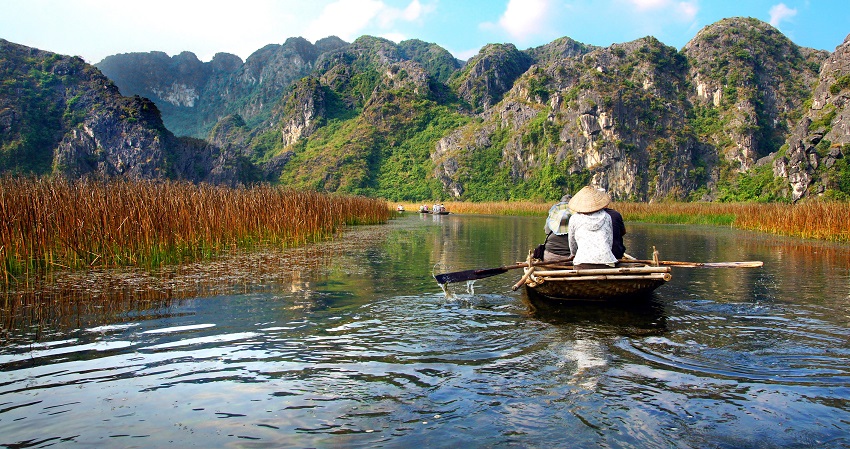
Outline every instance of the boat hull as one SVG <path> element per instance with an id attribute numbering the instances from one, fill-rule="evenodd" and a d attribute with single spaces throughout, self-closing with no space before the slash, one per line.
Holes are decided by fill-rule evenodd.
<path id="1" fill-rule="evenodd" d="M 534 286 L 526 285 L 526 289 L 532 294 L 559 301 L 586 300 L 602 301 L 623 299 L 633 297 L 644 297 L 650 295 L 653 291 L 668 281 L 661 279 L 621 280 L 610 279 L 605 281 L 593 280 L 584 280 L 568 282 L 547 282 Z"/>
<path id="2" fill-rule="evenodd" d="M 524 284 L 529 294 L 557 301 L 604 301 L 647 296 L 671 279 L 670 267 L 656 267 L 634 264 L 628 266 L 606 269 L 582 270 L 569 269 L 541 270 L 527 269 Z"/>

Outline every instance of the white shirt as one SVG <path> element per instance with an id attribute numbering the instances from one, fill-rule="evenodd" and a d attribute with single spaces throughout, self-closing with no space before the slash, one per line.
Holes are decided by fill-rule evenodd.
<path id="1" fill-rule="evenodd" d="M 601 210 L 590 214 L 576 213 L 571 215 L 568 226 L 569 230 L 569 242 L 571 253 L 575 255 L 573 265 L 584 264 L 612 264 L 618 262 L 612 252 L 613 234 L 612 220 L 606 211 Z"/>

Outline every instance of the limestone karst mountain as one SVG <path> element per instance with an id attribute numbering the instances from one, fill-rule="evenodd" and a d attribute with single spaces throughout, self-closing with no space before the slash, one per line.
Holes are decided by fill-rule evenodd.
<path id="1" fill-rule="evenodd" d="M 588 46 L 565 37 L 540 47 L 521 50 L 510 44 L 489 44 L 467 62 L 459 61 L 437 45 L 415 40 L 397 43 L 366 35 L 350 43 L 332 37 L 311 43 L 299 37 L 264 47 L 244 60 L 222 53 L 205 63 L 187 51 L 172 57 L 160 52 L 113 55 L 96 65 L 109 79 L 80 60 L 0 41 L 4 71 L 0 88 L 0 169 L 20 173 L 60 173 L 71 176 L 93 173 L 109 176 L 163 177 L 225 183 L 278 182 L 301 187 L 385 197 L 396 200 L 449 197 L 472 200 L 553 199 L 590 181 L 607 189 L 615 198 L 634 200 L 795 200 L 812 195 L 850 198 L 850 171 L 846 159 L 850 144 L 846 110 L 850 93 L 850 58 L 847 41 L 832 53 L 799 47 L 772 26 L 754 19 L 732 17 L 705 27 L 681 50 L 649 37 L 605 47 Z"/>

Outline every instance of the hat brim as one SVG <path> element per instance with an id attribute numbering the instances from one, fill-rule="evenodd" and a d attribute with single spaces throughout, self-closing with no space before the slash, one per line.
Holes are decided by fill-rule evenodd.
<path id="1" fill-rule="evenodd" d="M 588 186 L 586 186 L 579 191 L 569 202 L 569 206 L 572 211 L 580 213 L 592 213 L 600 210 L 606 207 L 610 202 L 610 198 L 608 194 L 604 192 Z"/>
<path id="2" fill-rule="evenodd" d="M 568 233 L 568 225 L 561 225 L 562 219 L 571 215 L 572 211 L 571 211 L 567 202 L 562 202 L 554 205 L 550 208 L 547 218 L 547 225 L 550 230 L 557 235 L 564 235 Z"/>

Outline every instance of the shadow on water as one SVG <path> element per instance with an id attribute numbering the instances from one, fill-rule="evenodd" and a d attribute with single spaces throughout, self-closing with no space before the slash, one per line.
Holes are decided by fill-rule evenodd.
<path id="1" fill-rule="evenodd" d="M 523 302 L 528 308 L 530 317 L 551 324 L 560 325 L 564 324 L 614 328 L 620 331 L 626 336 L 637 335 L 655 335 L 664 333 L 666 329 L 666 318 L 664 305 L 659 298 L 652 294 L 609 301 L 583 301 L 579 300 L 565 301 L 555 301 L 542 296 L 532 291 L 525 291 L 522 297 Z"/>

